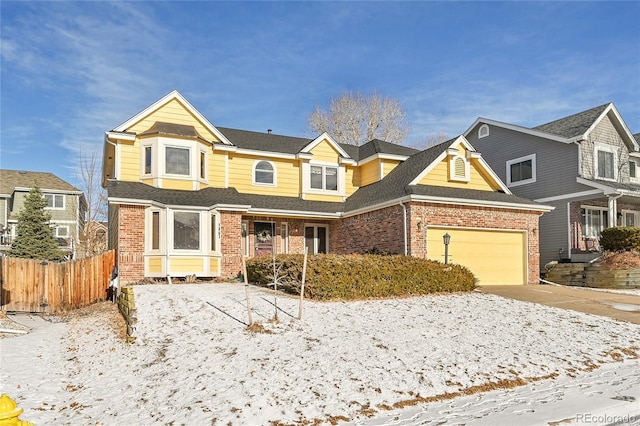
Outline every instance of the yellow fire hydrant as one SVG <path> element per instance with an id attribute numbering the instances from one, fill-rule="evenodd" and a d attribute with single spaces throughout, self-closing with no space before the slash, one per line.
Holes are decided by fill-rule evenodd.
<path id="1" fill-rule="evenodd" d="M 0 426 L 35 426 L 31 423 L 26 421 L 19 420 L 18 417 L 22 414 L 24 410 L 17 407 L 16 402 L 4 393 L 0 398 Z"/>

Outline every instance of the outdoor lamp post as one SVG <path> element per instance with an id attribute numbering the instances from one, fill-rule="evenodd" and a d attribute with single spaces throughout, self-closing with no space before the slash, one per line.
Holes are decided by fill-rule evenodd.
<path id="1" fill-rule="evenodd" d="M 451 236 L 447 233 L 446 232 L 443 236 L 443 240 L 445 248 L 444 261 L 445 264 L 448 264 L 448 248 L 451 238 Z"/>

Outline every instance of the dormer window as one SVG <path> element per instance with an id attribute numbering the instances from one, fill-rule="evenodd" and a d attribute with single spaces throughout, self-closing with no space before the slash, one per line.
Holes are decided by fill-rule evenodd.
<path id="1" fill-rule="evenodd" d="M 482 138 L 488 136 L 489 136 L 489 126 L 486 124 L 482 124 L 484 125 L 481 125 L 478 131 L 478 138 Z"/>
<path id="2" fill-rule="evenodd" d="M 254 162 L 253 180 L 253 184 L 260 185 L 275 185 L 275 168 L 273 164 L 268 161 L 262 160 L 255 163 Z"/>
<path id="3" fill-rule="evenodd" d="M 310 170 L 310 187 L 314 189 L 330 191 L 338 191 L 338 167 L 318 166 L 311 165 Z"/>

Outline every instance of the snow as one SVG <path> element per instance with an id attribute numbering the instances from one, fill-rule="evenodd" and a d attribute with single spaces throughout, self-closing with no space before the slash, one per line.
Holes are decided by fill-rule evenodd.
<path id="1" fill-rule="evenodd" d="M 297 320 L 299 299 L 277 295 L 278 321 L 274 321 L 274 293 L 250 286 L 254 320 L 262 324 L 262 330 L 248 332 L 245 288 L 242 284 L 138 285 L 134 288 L 138 315 L 135 344 L 126 344 L 113 325 L 118 316 L 110 302 L 57 323 L 16 315 L 15 320 L 31 326 L 31 333 L 0 339 L 1 387 L 25 411 L 20 418 L 37 424 L 199 424 L 240 425 L 309 423 L 364 425 L 485 424 L 605 424 L 620 421 L 640 425 L 640 325 L 475 292 L 459 294 L 371 301 L 322 303 L 305 301 L 303 319 Z"/>

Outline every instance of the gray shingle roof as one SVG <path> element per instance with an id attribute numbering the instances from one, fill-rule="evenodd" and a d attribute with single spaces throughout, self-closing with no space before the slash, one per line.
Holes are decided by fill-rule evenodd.
<path id="1" fill-rule="evenodd" d="M 535 127 L 532 129 L 544 132 L 563 137 L 568 138 L 579 136 L 585 133 L 591 126 L 601 115 L 606 108 L 611 104 L 609 103 L 603 105 L 575 114 L 544 124 Z"/>
<path id="2" fill-rule="evenodd" d="M 304 200 L 297 197 L 274 196 L 254 194 L 240 193 L 234 188 L 207 188 L 196 191 L 163 189 L 150 186 L 142 183 L 110 180 L 107 188 L 109 198 L 153 201 L 168 205 L 176 205 L 202 207 L 208 207 L 218 204 L 245 206 L 250 206 L 255 209 L 269 209 L 287 212 L 332 213 L 341 212 L 344 204 L 339 202 L 328 202 Z"/>
<path id="3" fill-rule="evenodd" d="M 640 133 L 635 133 L 637 134 L 633 134 L 633 136 L 638 143 L 640 144 Z"/>
<path id="4" fill-rule="evenodd" d="M 11 194 L 15 188 L 33 188 L 36 184 L 43 190 L 56 190 L 74 192 L 79 192 L 79 190 L 70 184 L 53 174 L 48 172 L 10 170 L 2 169 L 0 172 L 0 194 Z"/>
<path id="5" fill-rule="evenodd" d="M 225 135 L 230 142 L 240 148 L 268 152 L 276 152 L 290 154 L 295 154 L 299 152 L 310 143 L 313 139 L 300 138 L 269 133 L 264 133 L 220 127 L 215 127 Z M 361 146 L 357 146 L 345 144 L 338 144 L 351 158 L 357 161 L 378 153 L 382 153 L 409 156 L 419 151 L 411 148 L 375 139 Z"/>

